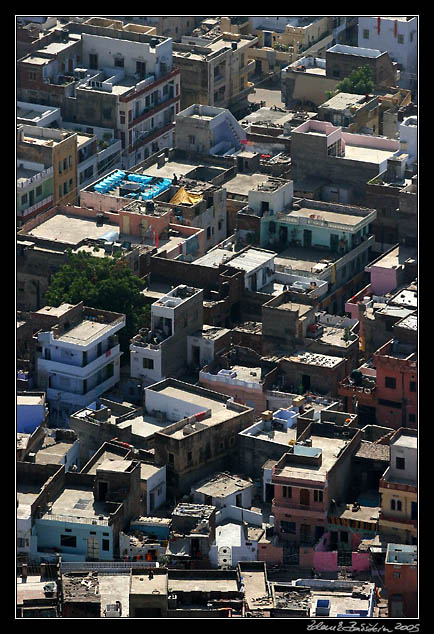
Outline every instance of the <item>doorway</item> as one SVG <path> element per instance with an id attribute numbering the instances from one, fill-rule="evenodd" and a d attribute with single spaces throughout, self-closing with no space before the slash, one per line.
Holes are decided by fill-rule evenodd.
<path id="1" fill-rule="evenodd" d="M 310 248 L 312 244 L 312 231 L 310 230 L 304 230 L 303 233 L 303 246 L 306 248 Z"/>

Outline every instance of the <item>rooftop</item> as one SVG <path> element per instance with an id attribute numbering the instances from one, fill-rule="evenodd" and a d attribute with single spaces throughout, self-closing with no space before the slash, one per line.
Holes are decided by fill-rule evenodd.
<path id="1" fill-rule="evenodd" d="M 407 248 L 400 244 L 391 250 L 385 253 L 383 257 L 376 259 L 373 264 L 369 265 L 365 268 L 369 270 L 374 267 L 383 268 L 396 268 L 403 265 L 409 258 L 416 259 L 417 262 L 417 251 L 413 248 Z"/>
<path id="2" fill-rule="evenodd" d="M 56 516 L 68 517 L 68 521 L 79 521 L 85 523 L 91 523 L 92 520 L 107 522 L 110 516 L 110 512 L 106 510 L 106 503 L 94 500 L 92 489 L 83 486 L 77 487 L 70 487 L 66 486 L 58 495 L 52 504 L 51 513 L 44 513 L 41 519 L 47 520 L 56 519 Z"/>
<path id="3" fill-rule="evenodd" d="M 363 57 L 372 58 L 377 58 L 382 54 L 380 50 L 376 49 L 371 49 L 354 46 L 350 46 L 341 44 L 337 44 L 327 50 L 328 53 L 337 53 L 349 55 L 355 55 Z"/>
<path id="4" fill-rule="evenodd" d="M 280 465 L 276 465 L 276 476 L 282 477 L 311 480 L 325 482 L 327 479 L 327 474 L 334 465 L 339 455 L 349 441 L 338 438 L 329 438 L 322 436 L 311 435 L 312 447 L 308 447 L 311 451 L 320 449 L 322 453 L 322 461 L 320 465 L 307 464 L 303 465 L 298 462 L 293 464 L 289 461 L 282 461 Z"/>
<path id="5" fill-rule="evenodd" d="M 299 351 L 290 356 L 286 356 L 285 359 L 293 362 L 316 366 L 319 366 L 329 368 L 333 368 L 344 360 L 340 357 L 339 357 L 317 353 L 313 353 L 308 351 Z"/>
<path id="6" fill-rule="evenodd" d="M 105 235 L 113 233 L 119 234 L 119 226 L 105 221 L 99 227 L 94 219 L 89 219 L 67 214 L 68 213 L 59 212 L 37 225 L 24 234 L 43 240 L 57 241 L 73 245 L 77 245 L 86 238 L 95 239 L 102 239 Z"/>
<path id="7" fill-rule="evenodd" d="M 195 492 L 214 497 L 224 497 L 240 491 L 252 486 L 253 484 L 252 480 L 243 478 L 242 477 L 227 473 L 218 473 L 203 480 L 192 487 Z"/>
<path id="8" fill-rule="evenodd" d="M 320 107 L 321 109 L 344 110 L 348 109 L 356 105 L 360 105 L 366 102 L 371 99 L 364 94 L 355 94 L 349 93 L 341 92 L 324 102 Z"/>

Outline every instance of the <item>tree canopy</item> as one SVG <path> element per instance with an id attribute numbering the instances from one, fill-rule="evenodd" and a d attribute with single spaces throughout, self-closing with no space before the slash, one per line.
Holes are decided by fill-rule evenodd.
<path id="1" fill-rule="evenodd" d="M 144 282 L 134 275 L 125 260 L 118 258 L 98 258 L 86 253 L 68 254 L 68 260 L 52 278 L 50 285 L 46 293 L 46 300 L 49 305 L 58 306 L 63 303 L 77 304 L 82 301 L 85 306 L 126 314 L 126 325 L 119 333 L 120 346 L 124 354 L 128 354 L 130 338 L 136 334 L 138 330 L 149 322 L 149 308 L 145 302 L 141 292 L 145 286 Z"/>
<path id="2" fill-rule="evenodd" d="M 337 85 L 338 92 L 347 92 L 353 94 L 368 94 L 374 90 L 374 78 L 372 70 L 369 66 L 366 65 L 355 69 Z"/>
<path id="3" fill-rule="evenodd" d="M 361 67 L 354 69 L 348 76 L 338 83 L 336 89 L 333 91 L 328 91 L 327 96 L 331 97 L 341 92 L 355 94 L 363 94 L 365 95 L 371 93 L 374 89 L 375 84 L 372 69 L 366 65 Z"/>

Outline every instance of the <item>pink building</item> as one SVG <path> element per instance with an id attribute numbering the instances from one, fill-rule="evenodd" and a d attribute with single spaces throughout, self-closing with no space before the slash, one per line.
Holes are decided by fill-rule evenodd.
<path id="1" fill-rule="evenodd" d="M 327 528 L 327 514 L 332 499 L 340 499 L 345 495 L 349 482 L 351 458 L 360 443 L 360 431 L 354 428 L 340 427 L 334 424 L 323 424 L 311 423 L 272 469 L 272 482 L 274 486 L 274 497 L 271 508 L 275 519 L 275 530 L 281 539 L 301 545 L 312 546 L 320 540 Z"/>
<path id="2" fill-rule="evenodd" d="M 370 282 L 371 290 L 374 295 L 385 295 L 394 291 L 402 283 L 405 264 L 408 259 L 414 258 L 415 250 L 400 245 L 396 245 L 365 267 L 365 271 L 370 273 Z"/>
<path id="3" fill-rule="evenodd" d="M 373 357 L 373 363 L 376 368 L 377 416 L 377 424 L 396 429 L 402 427 L 417 428 L 417 413 L 418 409 L 417 396 L 417 347 L 409 343 L 401 343 L 396 339 L 392 339 L 377 350 Z"/>

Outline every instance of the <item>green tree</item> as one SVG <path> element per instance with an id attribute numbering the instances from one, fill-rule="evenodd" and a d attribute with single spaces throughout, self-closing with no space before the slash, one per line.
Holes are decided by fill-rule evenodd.
<path id="1" fill-rule="evenodd" d="M 126 363 L 129 358 L 129 341 L 137 332 L 139 328 L 149 324 L 150 311 L 141 292 L 145 286 L 144 282 L 134 275 L 124 260 L 118 257 L 112 258 L 107 257 L 97 258 L 87 253 L 70 254 L 67 261 L 53 277 L 46 293 L 46 304 L 57 307 L 62 303 L 76 304 L 82 301 L 85 306 L 126 314 L 126 325 L 119 333 L 120 349 L 124 352 L 123 359 Z"/>
<path id="2" fill-rule="evenodd" d="M 373 73 L 369 66 L 366 65 L 361 67 L 354 69 L 348 76 L 338 83 L 335 90 L 326 92 L 327 97 L 329 98 L 341 92 L 356 94 L 370 94 L 374 89 L 375 83 Z"/>

